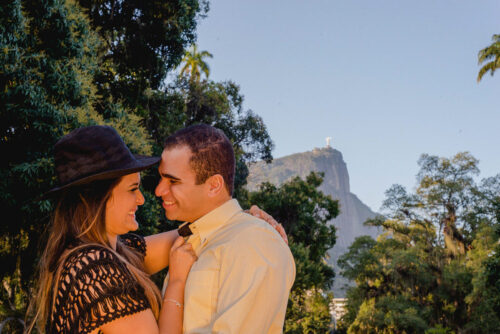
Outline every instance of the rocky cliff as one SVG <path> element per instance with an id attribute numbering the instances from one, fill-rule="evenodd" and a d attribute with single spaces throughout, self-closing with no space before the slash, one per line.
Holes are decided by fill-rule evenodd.
<path id="1" fill-rule="evenodd" d="M 360 201 L 355 195 L 350 192 L 349 176 L 346 164 L 343 159 L 341 152 L 328 147 L 307 152 L 295 154 L 276 159 L 272 163 L 258 162 L 249 166 L 250 172 L 248 179 L 248 190 L 255 190 L 260 183 L 267 181 L 278 185 L 296 176 L 304 178 L 312 171 L 324 172 L 324 181 L 320 188 L 323 193 L 331 195 L 335 199 L 339 201 L 340 209 L 340 215 L 330 222 L 337 228 L 337 244 L 329 251 L 330 257 L 329 262 L 335 269 L 337 275 L 332 289 L 336 298 L 345 297 L 344 285 L 349 283 L 346 279 L 340 276 L 337 264 L 338 257 L 346 252 L 348 248 L 355 238 L 362 235 L 369 235 L 375 238 L 379 234 L 376 228 L 364 226 L 363 222 L 369 218 L 373 218 L 376 214 L 367 206 Z"/>

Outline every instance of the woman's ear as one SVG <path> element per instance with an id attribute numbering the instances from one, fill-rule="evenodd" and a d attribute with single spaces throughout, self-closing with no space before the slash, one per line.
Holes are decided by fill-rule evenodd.
<path id="1" fill-rule="evenodd" d="M 208 178 L 206 182 L 208 186 L 208 193 L 209 197 L 214 197 L 221 193 L 225 188 L 225 182 L 223 178 L 220 174 L 216 174 Z"/>

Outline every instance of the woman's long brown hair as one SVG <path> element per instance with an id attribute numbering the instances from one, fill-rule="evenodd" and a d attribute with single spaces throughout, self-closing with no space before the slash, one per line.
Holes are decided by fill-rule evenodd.
<path id="1" fill-rule="evenodd" d="M 31 333 L 35 326 L 43 333 L 51 312 L 51 305 L 53 305 L 60 276 L 61 268 L 70 254 L 75 251 L 91 244 L 97 244 L 106 248 L 114 253 L 124 263 L 143 289 L 156 318 L 158 318 L 161 300 L 160 292 L 158 288 L 144 271 L 144 266 L 141 255 L 137 252 L 123 245 L 118 238 L 116 248 L 116 252 L 110 245 L 105 228 L 105 220 L 106 204 L 110 197 L 113 189 L 120 182 L 120 179 L 96 181 L 87 185 L 69 190 L 60 195 L 53 216 L 46 246 L 39 263 L 39 279 L 35 297 L 30 304 L 27 315 L 31 319 L 25 333 Z"/>

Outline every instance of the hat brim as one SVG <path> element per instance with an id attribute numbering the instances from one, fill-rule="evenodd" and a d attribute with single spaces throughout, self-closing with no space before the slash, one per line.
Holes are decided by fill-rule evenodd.
<path id="1" fill-rule="evenodd" d="M 46 199 L 53 196 L 57 194 L 61 191 L 72 187 L 87 184 L 99 180 L 111 179 L 138 172 L 149 168 L 153 166 L 158 163 L 161 159 L 161 157 L 151 157 L 133 154 L 136 160 L 130 164 L 122 167 L 118 169 L 110 170 L 103 172 L 87 176 L 71 182 L 62 186 L 53 188 L 40 196 L 38 200 Z"/>

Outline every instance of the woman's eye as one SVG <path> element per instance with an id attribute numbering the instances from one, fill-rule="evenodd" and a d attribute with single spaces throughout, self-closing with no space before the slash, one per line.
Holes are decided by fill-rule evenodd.
<path id="1" fill-rule="evenodd" d="M 134 192 L 140 188 L 137 187 L 135 188 L 130 189 L 131 192 Z"/>

